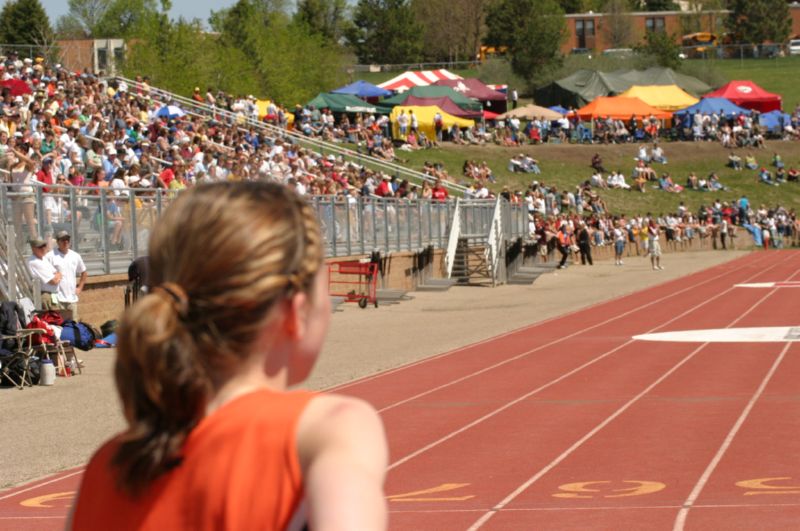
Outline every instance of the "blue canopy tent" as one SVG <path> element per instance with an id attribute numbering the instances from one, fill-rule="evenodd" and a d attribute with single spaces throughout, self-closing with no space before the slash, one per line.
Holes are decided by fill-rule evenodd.
<path id="1" fill-rule="evenodd" d="M 760 125 L 767 128 L 770 132 L 777 133 L 781 133 L 786 125 L 791 125 L 791 116 L 788 114 L 778 110 L 777 110 L 762 114 L 760 114 L 759 121 Z"/>
<path id="2" fill-rule="evenodd" d="M 725 98 L 704 98 L 697 103 L 691 106 L 676 112 L 673 114 L 681 115 L 698 113 L 701 114 L 710 114 L 722 112 L 727 116 L 737 115 L 742 113 L 746 115 L 750 115 L 750 110 L 737 106 L 729 100 Z"/>
<path id="3" fill-rule="evenodd" d="M 559 105 L 553 105 L 555 106 L 547 107 L 551 110 L 563 115 L 566 115 L 569 111 L 565 108 Z"/>
<path id="4" fill-rule="evenodd" d="M 390 96 L 394 93 L 362 80 L 358 80 L 358 81 L 332 91 L 330 92 L 337 94 L 347 94 L 356 96 L 360 98 L 373 98 Z"/>

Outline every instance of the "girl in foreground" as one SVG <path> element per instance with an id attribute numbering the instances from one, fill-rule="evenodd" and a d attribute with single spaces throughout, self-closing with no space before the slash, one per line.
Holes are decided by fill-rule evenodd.
<path id="1" fill-rule="evenodd" d="M 367 403 L 343 396 L 286 390 L 308 377 L 324 340 L 331 312 L 320 234 L 313 211 L 293 192 L 275 183 L 210 183 L 182 193 L 159 222 L 149 244 L 151 291 L 124 315 L 119 331 L 115 375 L 128 429 L 105 444 L 93 457 L 85 473 L 71 524 L 72 529 L 228 529 L 232 530 L 265 529 L 361 530 L 386 529 L 387 521 L 383 485 L 387 462 L 386 441 L 378 414 Z"/>

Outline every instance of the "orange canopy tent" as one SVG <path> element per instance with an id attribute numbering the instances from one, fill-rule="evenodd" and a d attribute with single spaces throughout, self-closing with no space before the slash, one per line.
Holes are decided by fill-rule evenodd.
<path id="1" fill-rule="evenodd" d="M 579 117 L 583 120 L 588 120 L 596 118 L 604 118 L 609 117 L 613 119 L 619 119 L 623 120 L 630 119 L 632 115 L 640 118 L 653 116 L 658 119 L 671 119 L 672 113 L 655 108 L 648 105 L 639 99 L 635 98 L 617 96 L 615 97 L 598 97 L 588 104 L 576 111 Z"/>

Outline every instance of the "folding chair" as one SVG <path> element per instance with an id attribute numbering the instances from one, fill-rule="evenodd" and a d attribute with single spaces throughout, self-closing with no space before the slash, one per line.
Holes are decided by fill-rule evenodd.
<path id="1" fill-rule="evenodd" d="M 33 386 L 30 370 L 30 361 L 37 353 L 39 346 L 34 344 L 34 339 L 37 334 L 46 333 L 44 329 L 19 329 L 15 335 L 11 336 L 0 336 L 0 340 L 15 340 L 16 346 L 11 355 L 3 357 L 0 369 L 0 380 L 6 379 L 14 386 L 21 390 L 26 386 Z"/>

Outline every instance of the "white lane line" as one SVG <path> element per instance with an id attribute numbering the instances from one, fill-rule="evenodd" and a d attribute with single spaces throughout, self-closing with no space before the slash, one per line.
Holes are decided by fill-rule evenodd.
<path id="1" fill-rule="evenodd" d="M 635 342 L 632 338 L 616 347 L 587 362 L 515 399 L 450 433 L 422 447 L 390 464 L 387 470 L 391 470 L 432 449 L 513 406 L 556 384 L 607 357 L 627 346 Z M 697 310 L 732 291 L 734 287 L 730 287 L 697 305 L 690 308 L 678 315 L 648 331 L 653 332 Z M 765 272 L 761 271 L 747 278 L 753 278 Z M 774 264 L 767 269 L 777 268 L 779 264 Z M 740 319 L 751 310 L 747 311 Z"/>
<path id="2" fill-rule="evenodd" d="M 690 510 L 706 485 L 712 474 L 727 451 L 758 400 L 761 396 L 789 350 L 791 343 L 787 343 L 776 359 L 772 366 L 749 401 L 734 425 L 725 438 L 723 442 L 691 492 L 681 508 L 676 518 L 673 529 L 675 531 L 683 531 Z"/>
<path id="3" fill-rule="evenodd" d="M 594 506 L 548 507 L 517 507 L 504 509 L 504 513 L 523 512 L 565 512 L 588 511 L 617 511 L 640 510 L 674 510 L 682 507 L 676 504 L 666 505 Z M 769 508 L 800 507 L 800 503 L 741 504 L 698 504 L 693 507 L 697 509 L 727 509 L 750 508 Z M 420 513 L 438 514 L 455 513 L 471 513 L 484 512 L 482 508 L 464 509 L 424 509 L 390 510 L 389 514 Z"/>
<path id="4" fill-rule="evenodd" d="M 646 308 L 662 302 L 668 299 L 693 290 L 702 285 L 718 279 L 717 276 L 652 301 L 594 325 L 576 331 L 572 333 L 514 356 L 479 370 L 422 392 L 379 409 L 379 414 L 441 390 L 523 358 L 531 354 L 573 338 L 593 329 L 605 326 L 610 323 L 638 312 Z M 660 326 L 652 329 L 645 333 L 652 332 L 673 321 L 669 321 Z M 728 288 L 723 294 L 733 289 Z M 581 369 L 589 365 L 585 365 L 578 368 Z M 735 273 L 735 269 L 728 273 Z M 701 306 L 709 302 L 705 301 Z M 631 342 L 627 341 L 623 346 Z M 599 360 L 599 358 L 589 363 Z"/>
<path id="5" fill-rule="evenodd" d="M 471 526 L 469 527 L 469 531 L 477 530 L 502 509 L 542 477 L 566 459 L 590 439 L 670 376 L 709 344 L 703 343 L 641 392 L 627 402 L 566 450 L 516 489 L 488 511 Z M 778 290 L 773 289 L 755 303 L 745 312 L 727 326 L 734 326 L 748 315 L 773 294 Z M 731 287 L 722 293 L 726 293 L 735 288 Z M 707 304 L 710 300 L 703 303 Z M 777 267 L 777 264 L 771 267 Z"/>
<path id="6" fill-rule="evenodd" d="M 321 389 L 324 392 L 337 392 L 344 389 L 367 382 L 429 362 L 461 352 L 467 349 L 505 337 L 543 326 L 553 321 L 578 314 L 606 304 L 610 304 L 635 295 L 639 292 L 624 294 L 583 307 L 527 325 L 509 331 L 489 338 L 423 359 L 410 362 L 388 370 L 369 375 L 344 383 Z M 665 280 L 646 289 L 654 290 L 679 280 L 683 280 L 719 269 L 723 272 L 717 277 L 695 284 L 695 288 L 717 278 L 737 271 L 742 268 L 731 267 L 738 262 L 748 260 L 753 255 L 746 255 L 741 257 L 705 270 L 699 271 L 681 279 Z M 759 263 L 749 264 L 743 267 L 755 267 Z"/>
<path id="7" fill-rule="evenodd" d="M 19 494 L 31 491 L 50 484 L 58 482 L 63 480 L 83 473 L 85 471 L 81 469 L 63 476 L 58 477 L 51 480 L 36 484 L 24 489 L 8 494 L 4 496 L 0 496 L 0 500 L 3 500 L 17 496 Z"/>

